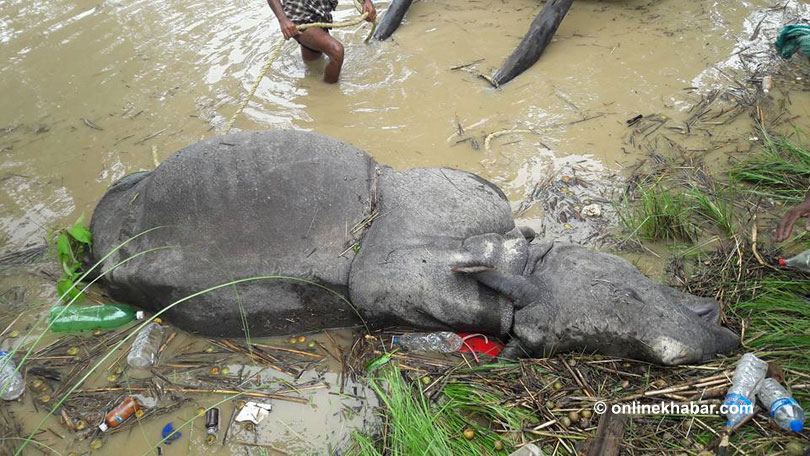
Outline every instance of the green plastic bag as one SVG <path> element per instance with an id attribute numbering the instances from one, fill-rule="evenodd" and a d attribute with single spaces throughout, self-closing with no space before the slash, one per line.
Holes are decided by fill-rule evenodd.
<path id="1" fill-rule="evenodd" d="M 797 51 L 805 56 L 810 58 L 810 25 L 785 25 L 782 30 L 775 44 L 777 51 L 781 57 L 788 59 L 792 57 Z"/>

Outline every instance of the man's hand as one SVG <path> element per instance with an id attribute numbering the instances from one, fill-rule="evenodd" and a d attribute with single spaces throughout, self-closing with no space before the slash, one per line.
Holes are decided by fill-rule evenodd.
<path id="1" fill-rule="evenodd" d="M 286 19 L 280 19 L 279 22 L 282 33 L 286 41 L 287 40 L 299 34 L 297 26 L 291 20 L 284 18 Z"/>
<path id="2" fill-rule="evenodd" d="M 366 21 L 370 22 L 374 22 L 376 18 L 376 12 L 375 8 L 371 2 L 372 1 L 366 0 L 363 5 L 363 9 L 362 11 L 363 13 L 368 12 L 368 17 L 367 15 Z"/>
<path id="3" fill-rule="evenodd" d="M 795 223 L 803 216 L 810 216 L 810 198 L 805 200 L 805 201 L 786 212 L 783 216 L 777 228 L 775 240 L 781 242 L 789 238 Z M 810 232 L 810 218 L 809 217 L 804 228 Z"/>

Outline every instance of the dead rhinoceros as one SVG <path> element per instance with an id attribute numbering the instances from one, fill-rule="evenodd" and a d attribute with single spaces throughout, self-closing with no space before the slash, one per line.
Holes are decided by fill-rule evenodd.
<path id="1" fill-rule="evenodd" d="M 717 303 L 684 295 L 652 281 L 615 257 L 578 250 L 569 255 L 567 246 L 530 245 L 531 235 L 516 228 L 505 196 L 495 185 L 473 174 L 447 168 L 419 168 L 400 172 L 377 164 L 369 155 L 348 145 L 310 132 L 278 131 L 262 133 L 239 133 L 200 142 L 175 153 L 152 172 L 132 174 L 113 184 L 92 215 L 93 257 L 107 273 L 103 279 L 112 297 L 155 310 L 211 287 L 242 279 L 248 280 L 200 294 L 171 308 L 165 315 L 175 326 L 207 336 L 236 337 L 248 331 L 254 336 L 280 335 L 364 324 L 373 327 L 403 325 L 427 329 L 473 331 L 513 338 L 532 355 L 558 348 L 619 354 L 667 364 L 698 361 L 737 346 L 734 335 L 698 314 L 717 315 Z M 582 278 L 592 270 L 602 271 L 590 286 Z M 515 289 L 509 287 L 515 277 L 534 284 Z M 566 271 L 572 257 L 588 268 Z M 620 307 L 626 300 L 621 293 L 634 298 L 632 312 Z M 543 267 L 538 269 L 538 249 L 543 249 Z"/>

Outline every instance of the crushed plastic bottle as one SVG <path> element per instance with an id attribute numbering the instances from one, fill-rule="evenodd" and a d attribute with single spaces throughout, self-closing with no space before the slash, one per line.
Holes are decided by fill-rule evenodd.
<path id="1" fill-rule="evenodd" d="M 16 400 L 23 394 L 25 387 L 21 373 L 17 371 L 15 362 L 7 351 L 0 351 L 0 398 L 7 401 Z"/>
<path id="2" fill-rule="evenodd" d="M 767 363 L 750 353 L 746 353 L 739 361 L 732 379 L 732 383 L 725 398 L 724 404 L 727 408 L 726 413 L 728 420 L 726 426 L 730 427 L 734 427 L 749 415 L 753 413 L 753 405 L 757 389 L 765 377 L 768 367 Z"/>
<path id="3" fill-rule="evenodd" d="M 153 365 L 156 359 L 163 335 L 163 329 L 160 319 L 155 319 L 155 321 L 151 322 L 141 329 L 136 336 L 129 353 L 127 357 L 127 362 L 131 367 L 138 368 L 147 368 Z"/>
<path id="4" fill-rule="evenodd" d="M 104 422 L 99 425 L 99 429 L 103 432 L 106 432 L 109 428 L 113 428 L 118 426 L 128 419 L 131 416 L 137 414 L 137 412 L 141 410 L 140 405 L 134 398 L 129 396 L 124 399 L 124 401 L 109 412 L 105 417 Z"/>
<path id="5" fill-rule="evenodd" d="M 427 352 L 437 352 L 448 353 L 458 351 L 463 345 L 463 338 L 456 334 L 451 332 L 435 332 L 431 333 L 409 333 L 394 337 L 393 340 L 394 345 L 398 345 L 403 347 L 410 351 Z"/>
<path id="6" fill-rule="evenodd" d="M 799 404 L 787 392 L 777 381 L 771 378 L 765 378 L 761 384 L 757 394 L 761 402 L 769 412 L 771 417 L 778 426 L 785 430 L 796 432 L 801 432 L 804 426 L 805 417 L 804 412 Z"/>
<path id="7" fill-rule="evenodd" d="M 779 265 L 783 267 L 806 272 L 810 272 L 810 249 L 809 249 L 793 257 L 787 259 L 779 258 Z"/>
<path id="8" fill-rule="evenodd" d="M 110 329 L 122 326 L 136 319 L 142 319 L 144 315 L 143 311 L 138 311 L 129 305 L 115 303 L 101 305 L 85 306 L 54 306 L 50 311 L 51 330 L 55 332 L 74 332 L 99 329 Z"/>

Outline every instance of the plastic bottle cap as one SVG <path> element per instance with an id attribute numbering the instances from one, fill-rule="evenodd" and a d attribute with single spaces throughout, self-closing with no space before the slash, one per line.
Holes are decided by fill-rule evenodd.
<path id="1" fill-rule="evenodd" d="M 803 422 L 799 420 L 792 420 L 790 423 L 790 429 L 794 432 L 798 433 L 802 431 L 803 429 Z"/>
<path id="2" fill-rule="evenodd" d="M 107 429 L 108 431 L 108 425 L 105 423 L 103 423 L 98 426 L 99 428 L 102 432 L 106 432 Z"/>
<path id="3" fill-rule="evenodd" d="M 779 258 L 778 263 L 780 267 L 786 267 L 787 264 L 784 258 Z"/>
<path id="4" fill-rule="evenodd" d="M 0 351 L 0 356 L 6 356 L 9 352 L 7 351 Z"/>
<path id="5" fill-rule="evenodd" d="M 143 311 L 136 311 L 135 316 L 135 317 L 137 320 L 141 320 L 145 318 L 145 312 Z"/>

